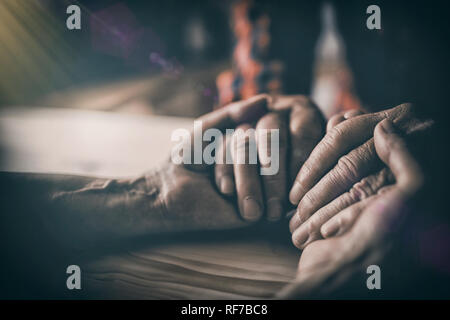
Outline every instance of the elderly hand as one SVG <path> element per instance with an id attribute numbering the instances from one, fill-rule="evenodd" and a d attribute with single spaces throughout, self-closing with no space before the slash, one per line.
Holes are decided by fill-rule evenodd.
<path id="1" fill-rule="evenodd" d="M 215 165 L 206 163 L 196 164 L 185 163 L 177 164 L 169 160 L 162 168 L 148 175 L 153 181 L 156 173 L 160 186 L 164 220 L 167 227 L 166 231 L 226 229 L 249 225 L 249 221 L 242 220 L 234 203 L 229 199 L 220 194 L 215 187 L 213 174 Z M 202 122 L 202 135 L 209 129 L 216 129 L 223 133 L 228 129 L 234 129 L 244 123 L 256 121 L 267 112 L 267 96 L 261 95 L 247 100 L 236 102 L 196 119 Z M 193 143 L 189 143 L 190 149 L 193 153 Z M 195 139 L 192 131 L 189 139 Z M 202 144 L 202 156 L 206 146 Z"/>
<path id="2" fill-rule="evenodd" d="M 262 217 L 265 211 L 268 221 L 277 221 L 283 216 L 287 209 L 287 189 L 292 183 L 298 171 L 311 152 L 323 135 L 325 125 L 323 117 L 316 106 L 304 96 L 282 96 L 274 97 L 266 96 L 270 112 L 261 117 L 255 124 L 249 122 L 239 125 L 233 135 L 227 138 L 228 142 L 223 144 L 218 156 L 222 161 L 215 166 L 215 176 L 217 187 L 223 194 L 230 196 L 236 193 L 240 213 L 245 220 L 256 221 Z M 272 151 L 272 134 L 271 129 L 277 129 L 279 146 Z M 268 169 L 272 166 L 278 169 L 274 174 L 260 175 L 259 167 Z M 258 162 L 250 163 L 251 156 L 257 156 L 249 153 L 257 150 Z M 231 154 L 232 163 L 225 163 L 227 152 Z M 239 138 L 243 131 L 245 131 L 245 138 Z M 278 155 L 273 153 L 278 151 Z"/>
<path id="3" fill-rule="evenodd" d="M 308 245 L 302 253 L 299 264 L 297 278 L 295 283 L 287 287 L 279 294 L 279 298 L 287 298 L 316 295 L 320 295 L 338 288 L 351 277 L 357 274 L 365 274 L 365 268 L 372 264 L 379 264 L 381 259 L 385 256 L 393 238 L 401 226 L 407 212 L 406 207 L 409 201 L 421 188 L 423 184 L 423 177 L 421 169 L 407 148 L 404 140 L 396 133 L 390 120 L 385 119 L 376 126 L 374 134 L 374 142 L 375 152 L 391 171 L 395 177 L 396 183 L 392 185 L 383 187 L 375 194 L 355 205 L 362 208 L 360 216 L 348 232 L 343 235 L 316 241 Z M 339 228 L 342 221 L 348 220 L 352 213 L 352 205 L 338 213 L 328 221 L 328 225 Z"/>
<path id="4" fill-rule="evenodd" d="M 376 113 L 360 115 L 354 112 L 345 116 L 339 115 L 330 119 L 327 134 L 314 149 L 309 157 L 300 170 L 289 195 L 290 200 L 294 205 L 298 205 L 297 210 L 290 222 L 290 228 L 294 245 L 302 249 L 315 240 L 328 237 L 342 233 L 350 227 L 365 205 L 359 202 L 373 195 L 382 187 L 393 182 L 392 176 L 389 170 L 382 165 L 376 154 L 373 135 L 373 130 L 378 123 L 384 119 L 390 119 L 409 137 L 416 136 L 431 125 L 431 121 L 422 121 L 417 118 L 412 104 L 403 104 L 394 108 Z M 339 220 L 340 226 L 336 228 L 336 223 L 327 223 L 332 217 L 347 207 L 351 207 L 346 211 L 345 220 Z"/>

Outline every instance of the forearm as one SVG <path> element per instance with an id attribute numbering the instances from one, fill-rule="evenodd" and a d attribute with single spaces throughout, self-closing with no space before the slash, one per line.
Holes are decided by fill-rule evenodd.
<path id="1" fill-rule="evenodd" d="M 10 297 L 21 298 L 52 297 L 56 293 L 58 297 L 65 290 L 66 268 L 74 263 L 83 269 L 87 252 L 100 252 L 96 249 L 106 246 L 115 247 L 126 240 L 141 235 L 163 230 L 164 221 L 159 200 L 159 174 L 155 173 L 133 180 L 104 179 L 63 175 L 18 173 L 0 173 L 0 274 L 4 275 L 0 280 L 1 293 Z"/>
<path id="2" fill-rule="evenodd" d="M 156 173 L 134 179 L 122 179 L 124 180 L 46 174 L 3 173 L 0 175 L 1 191 L 1 222 L 3 226 L 8 226 L 2 236 L 9 244 L 14 246 L 14 242 L 26 238 L 30 234 L 24 234 L 24 230 L 28 230 L 37 238 L 50 238 L 64 248 L 77 249 L 99 245 L 163 230 L 164 222 L 160 197 L 158 176 Z"/>

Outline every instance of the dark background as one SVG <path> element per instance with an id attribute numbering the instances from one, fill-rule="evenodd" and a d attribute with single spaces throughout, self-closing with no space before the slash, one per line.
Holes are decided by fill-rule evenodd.
<path id="1" fill-rule="evenodd" d="M 41 41 L 47 35 L 36 32 L 35 36 L 48 47 L 44 48 L 51 57 L 52 63 L 42 68 L 36 79 L 44 78 L 48 85 L 42 86 L 43 81 L 34 80 L 26 74 L 30 69 L 22 70 L 20 58 L 16 64 L 7 63 L 1 67 L 9 69 L 9 73 L 18 76 L 2 80 L 21 93 L 9 96 L 4 85 L 0 86 L 0 104 L 29 103 L 42 95 L 69 87 L 93 84 L 127 76 L 161 74 L 161 69 L 149 63 L 149 52 L 156 50 L 174 65 L 181 66 L 185 69 L 204 67 L 220 62 L 230 63 L 233 44 L 233 37 L 230 30 L 229 8 L 232 1 L 203 0 L 191 1 L 167 0 L 163 1 L 101 0 L 57 1 L 45 0 L 35 2 L 54 19 L 48 22 L 52 30 L 60 36 L 54 41 Z M 423 104 L 426 112 L 447 112 L 441 100 L 448 87 L 448 41 L 449 35 L 448 6 L 445 1 L 332 1 L 336 10 L 338 27 L 347 48 L 347 58 L 354 74 L 356 90 L 363 103 L 376 109 L 409 101 L 416 101 Z M 271 20 L 271 56 L 285 63 L 284 81 L 285 93 L 310 93 L 314 49 L 320 30 L 320 1 L 256 1 L 256 7 L 269 13 Z M 121 7 L 129 10 L 135 18 L 131 23 L 125 13 L 124 22 L 144 31 L 125 58 L 107 46 L 100 50 L 93 46 L 92 16 L 115 7 L 115 15 L 107 28 L 119 27 L 124 23 L 115 17 L 120 17 Z M 193 18 L 201 22 L 208 37 L 203 50 L 192 50 L 186 40 L 186 30 Z M 64 23 L 68 15 L 64 12 L 69 4 L 78 4 L 82 9 L 82 30 L 68 31 Z M 366 7 L 371 4 L 377 4 L 381 9 L 382 30 L 367 30 L 366 25 Z M 7 49 L 8 43 L 2 40 L 0 49 Z M 22 21 L 27 28 L 33 27 L 30 21 Z M 63 77 L 59 74 L 62 68 L 66 71 Z M 37 15 L 37 19 L 45 19 L 45 15 Z"/>

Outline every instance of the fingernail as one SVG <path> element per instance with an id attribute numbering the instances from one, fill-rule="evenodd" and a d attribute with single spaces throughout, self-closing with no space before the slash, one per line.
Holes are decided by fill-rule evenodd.
<path id="1" fill-rule="evenodd" d="M 257 201 L 250 197 L 245 198 L 243 205 L 244 217 L 244 218 L 248 220 L 253 221 L 258 220 L 262 214 L 260 205 L 259 205 Z"/>
<path id="2" fill-rule="evenodd" d="M 300 183 L 296 181 L 295 182 L 289 194 L 289 198 L 290 202 L 294 205 L 297 205 L 302 197 L 303 196 L 302 191 L 303 193 L 303 189 Z"/>
<path id="3" fill-rule="evenodd" d="M 386 133 L 395 133 L 395 127 L 394 129 L 392 121 L 388 119 L 384 119 L 380 124 L 381 129 Z"/>
<path id="4" fill-rule="evenodd" d="M 281 217 L 283 210 L 283 206 L 280 200 L 278 199 L 270 199 L 267 203 L 267 219 L 270 221 L 278 221 Z"/>
<path id="5" fill-rule="evenodd" d="M 331 224 L 325 224 L 322 228 L 322 232 L 321 232 L 323 237 L 326 238 L 330 237 L 334 235 L 338 232 L 338 224 L 334 223 L 329 223 Z"/>
<path id="6" fill-rule="evenodd" d="M 294 232 L 292 236 L 292 240 L 295 246 L 298 248 L 302 249 L 303 246 L 307 241 L 309 237 L 308 233 L 306 232 L 301 232 L 300 228 Z"/>
<path id="7" fill-rule="evenodd" d="M 223 194 L 229 194 L 233 193 L 234 189 L 234 185 L 232 180 L 230 176 L 223 176 L 220 181 L 220 189 Z"/>

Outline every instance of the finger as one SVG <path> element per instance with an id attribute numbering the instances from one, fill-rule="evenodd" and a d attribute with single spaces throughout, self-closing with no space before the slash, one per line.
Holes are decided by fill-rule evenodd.
<path id="1" fill-rule="evenodd" d="M 397 182 L 395 185 L 383 188 L 379 190 L 379 196 L 362 212 L 360 217 L 356 222 L 350 233 L 353 239 L 359 239 L 354 249 L 356 251 L 364 250 L 369 242 L 372 245 L 385 239 L 385 235 L 396 231 L 399 225 L 400 218 L 409 211 L 405 209 L 405 201 L 421 187 L 424 178 L 421 169 L 407 148 L 405 142 L 397 133 L 390 120 L 386 119 L 378 124 L 374 132 L 375 147 L 378 155 L 382 160 L 390 169 L 395 176 Z"/>
<path id="2" fill-rule="evenodd" d="M 218 151 L 216 157 L 216 163 L 214 168 L 215 172 L 215 178 L 216 184 L 220 192 L 225 195 L 230 195 L 234 194 L 235 186 L 234 180 L 233 165 L 230 148 L 230 143 L 231 137 L 227 135 L 224 140 L 218 148 Z"/>
<path id="3" fill-rule="evenodd" d="M 349 230 L 353 225 L 366 206 L 376 198 L 376 195 L 356 203 L 346 208 L 339 212 L 326 222 L 322 226 L 320 230 L 321 235 L 325 238 L 328 238 L 334 236 L 338 236 L 343 234 Z"/>
<path id="4" fill-rule="evenodd" d="M 267 219 L 271 221 L 276 221 L 280 219 L 284 211 L 284 207 L 287 189 L 286 173 L 287 131 L 286 120 L 278 113 L 273 112 L 264 116 L 258 121 L 256 129 L 257 139 L 257 146 L 264 190 L 264 197 L 266 201 Z"/>
<path id="5" fill-rule="evenodd" d="M 344 236 L 348 235 L 355 244 L 354 249 L 355 252 L 362 252 L 366 250 L 369 245 L 373 247 L 378 245 L 377 243 L 381 244 L 380 240 L 385 243 L 385 237 L 387 233 L 391 233 L 396 231 L 399 225 L 400 219 L 406 211 L 404 209 L 406 199 L 404 193 L 400 192 L 397 185 L 393 185 L 380 189 L 379 194 L 364 209 L 360 214 L 353 226 Z"/>
<path id="6" fill-rule="evenodd" d="M 349 228 L 351 223 L 355 221 L 360 212 L 364 209 L 364 205 L 367 205 L 367 200 L 375 197 L 373 196 L 355 203 L 344 209 L 333 216 L 328 216 L 322 213 L 318 214 L 314 214 L 311 218 L 294 231 L 292 235 L 292 241 L 294 245 L 300 249 L 303 249 L 312 242 L 323 237 L 322 231 L 322 227 L 326 225 L 331 221 L 335 223 L 330 227 L 334 227 L 334 229 L 325 229 L 327 238 L 335 234 L 339 228 Z"/>
<path id="7" fill-rule="evenodd" d="M 249 123 L 257 120 L 267 112 L 267 102 L 270 97 L 265 94 L 261 94 L 245 100 L 232 103 L 198 118 L 197 120 L 202 122 L 203 129 L 215 128 L 221 130 L 229 128 L 234 128 L 238 125 L 244 123 Z"/>
<path id="8" fill-rule="evenodd" d="M 180 149 L 182 149 L 183 157 L 183 162 L 188 169 L 200 171 L 206 170 L 214 161 L 214 157 L 205 151 L 211 151 L 219 145 L 222 138 L 222 134 L 228 129 L 234 129 L 237 125 L 255 121 L 267 112 L 267 103 L 268 95 L 262 94 L 249 99 L 233 103 L 205 115 L 195 120 L 193 130 L 185 136 L 183 136 L 183 140 L 171 154 L 176 155 L 180 153 Z M 206 153 L 208 159 L 204 159 Z"/>
<path id="9" fill-rule="evenodd" d="M 294 204 L 298 204 L 306 193 L 323 175 L 326 172 L 335 165 L 340 157 L 367 140 L 371 137 L 373 128 L 375 127 L 376 123 L 382 120 L 382 114 L 372 114 L 368 115 L 364 115 L 350 119 L 339 124 L 330 131 L 325 136 L 314 149 L 306 162 L 305 162 L 297 176 L 289 195 L 290 201 Z"/>
<path id="10" fill-rule="evenodd" d="M 412 105 L 408 104 L 403 104 L 393 108 L 376 113 L 358 116 L 347 120 L 339 124 L 327 133 L 320 143 L 315 147 L 308 159 L 302 167 L 290 192 L 290 200 L 293 204 L 297 204 L 306 193 L 337 161 L 341 156 L 371 137 L 371 132 L 378 122 L 388 117 L 394 119 L 400 123 L 405 122 L 411 112 Z"/>
<path id="11" fill-rule="evenodd" d="M 343 114 L 343 115 L 345 119 L 349 119 L 363 114 L 365 113 L 361 110 L 359 109 L 351 109 L 353 110 L 345 111 Z"/>
<path id="12" fill-rule="evenodd" d="M 336 166 L 332 169 L 315 185 L 309 190 L 301 200 L 298 206 L 296 214 L 300 222 L 304 222 L 315 212 L 351 188 L 356 183 L 374 172 L 381 167 L 381 163 L 377 157 L 374 146 L 373 139 L 369 140 L 346 155 L 340 158 Z"/>
<path id="13" fill-rule="evenodd" d="M 357 116 L 363 114 L 363 111 L 362 111 L 358 109 L 352 109 L 354 110 L 344 111 L 339 113 L 333 116 L 328 120 L 327 127 L 327 132 L 328 132 L 337 125 L 342 122 L 346 120 Z"/>
<path id="14" fill-rule="evenodd" d="M 327 133 L 337 125 L 342 122 L 346 120 L 344 117 L 345 116 L 341 113 L 334 115 L 331 117 L 329 119 L 327 123 L 327 127 L 326 129 Z"/>
<path id="15" fill-rule="evenodd" d="M 257 162 L 257 152 L 255 138 L 255 131 L 248 124 L 244 124 L 237 127 L 233 135 L 232 148 L 232 152 L 236 189 L 238 200 L 239 209 L 242 216 L 245 220 L 252 221 L 256 221 L 260 219 L 263 213 L 263 201 L 261 184 Z"/>
<path id="16" fill-rule="evenodd" d="M 290 113 L 289 126 L 289 134 L 291 141 L 290 145 L 289 166 L 289 185 L 291 185 L 300 169 L 303 164 L 309 156 L 311 152 L 323 136 L 324 132 L 324 120 L 317 107 L 307 101 L 306 101 L 293 106 Z"/>
<path id="17" fill-rule="evenodd" d="M 391 121 L 387 119 L 385 119 L 376 126 L 374 133 L 375 147 L 378 155 L 385 164 L 390 168 L 396 179 L 397 183 L 397 187 L 408 194 L 414 193 L 423 183 L 424 178 L 421 169 L 407 148 L 405 141 L 398 135 Z"/>
<path id="18" fill-rule="evenodd" d="M 312 233 L 316 233 L 323 223 L 341 211 L 355 203 L 374 195 L 384 186 L 393 183 L 394 181 L 393 177 L 389 169 L 385 168 L 376 173 L 368 176 L 364 178 L 352 186 L 352 187 L 349 191 L 344 193 L 316 211 L 304 224 L 307 230 Z M 296 229 L 300 227 L 301 223 L 299 216 L 300 215 L 294 214 L 289 225 L 292 234 Z M 315 227 L 309 224 L 311 221 Z"/>
<path id="19" fill-rule="evenodd" d="M 293 106 L 301 105 L 306 106 L 314 106 L 314 104 L 307 96 L 301 95 L 272 95 L 268 100 L 268 109 L 274 111 L 290 111 Z M 318 109 L 317 107 L 314 108 Z"/>
<path id="20" fill-rule="evenodd" d="M 322 138 L 325 125 L 324 118 L 319 109 L 308 97 L 301 95 L 291 95 L 287 96 L 272 96 L 268 101 L 268 110 L 283 111 L 290 113 L 289 128 L 290 145 L 288 158 L 289 160 L 289 184 L 292 183 L 300 168 L 309 155 L 316 144 Z"/>

